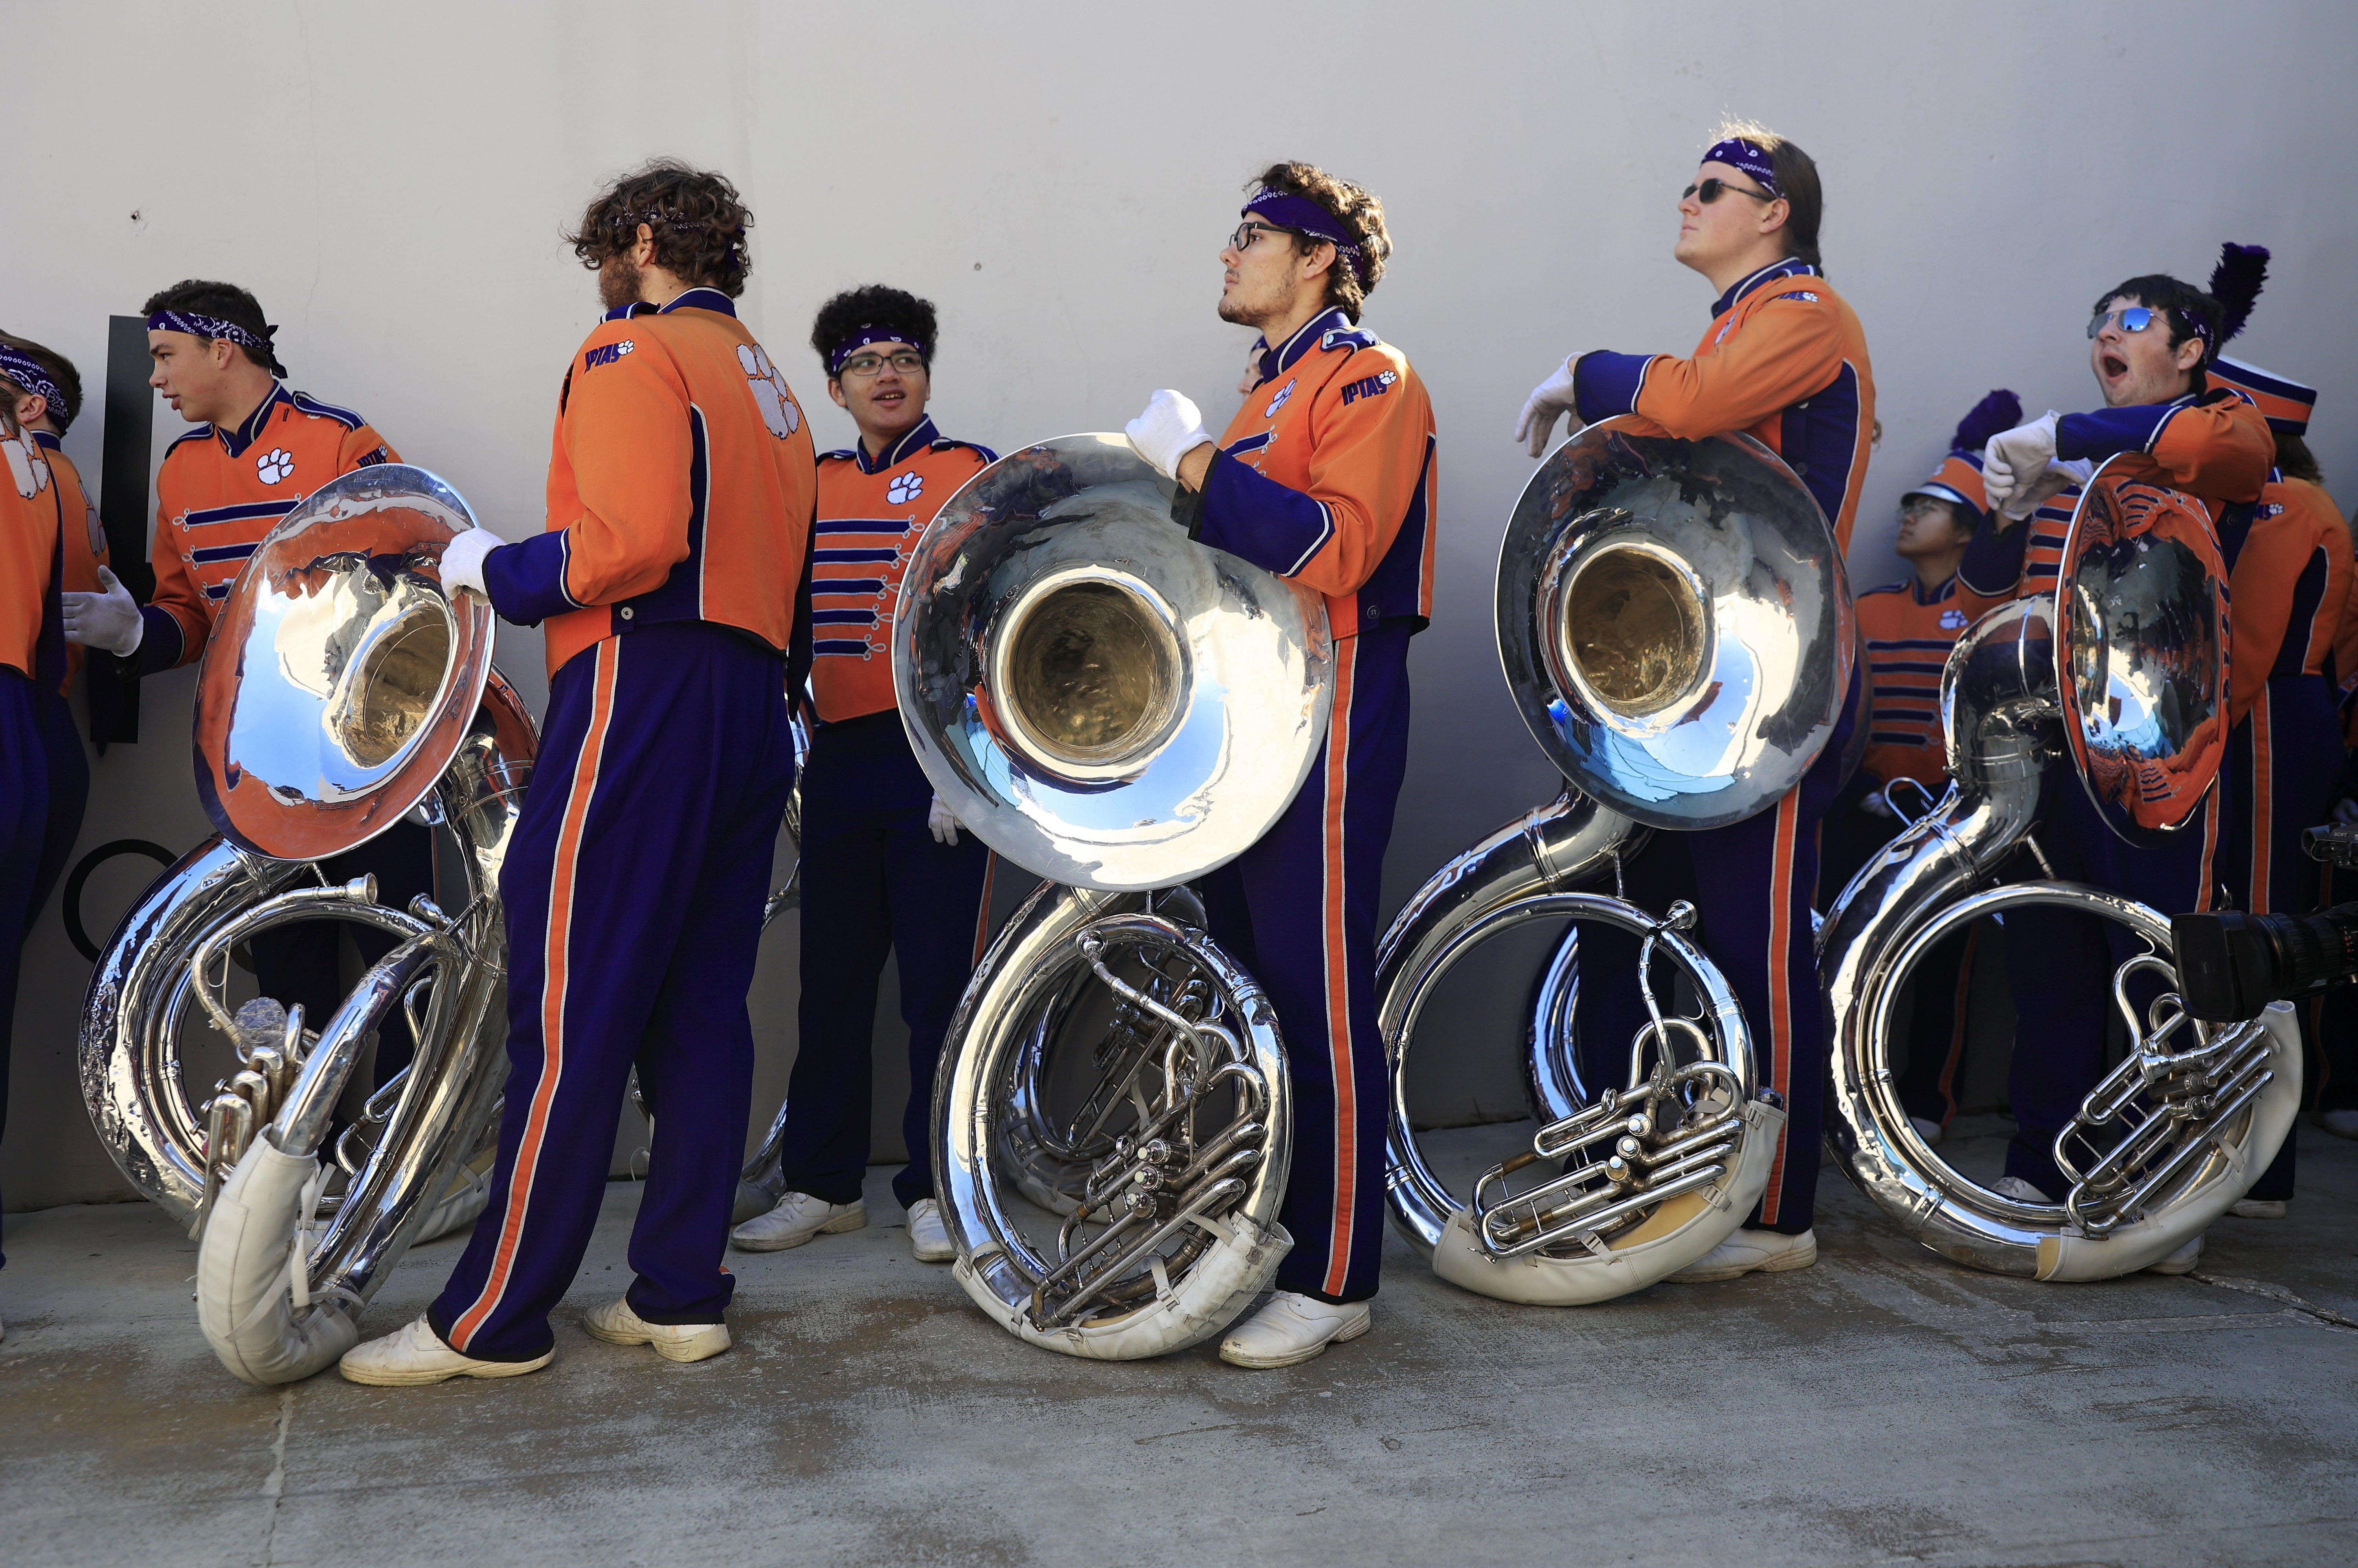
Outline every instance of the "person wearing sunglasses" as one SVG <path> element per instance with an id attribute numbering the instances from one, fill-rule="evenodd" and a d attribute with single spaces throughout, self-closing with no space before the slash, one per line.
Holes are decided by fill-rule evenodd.
<path id="1" fill-rule="evenodd" d="M 2047 415 L 1991 438 L 1983 455 L 1992 526 L 1978 532 L 1960 568 L 1961 599 L 1971 616 L 2015 598 L 2052 593 L 2080 485 L 2107 459 L 2135 453 L 2145 475 L 2195 497 L 2214 522 L 2230 573 L 2268 473 L 2273 443 L 2266 420 L 2248 395 L 2209 380 L 2227 314 L 2218 297 L 2164 274 L 2131 277 L 2098 297 L 2086 329 L 2090 365 L 2105 406 L 2093 412 Z M 2053 1144 L 2103 1071 L 2115 967 L 2130 957 L 2125 928 L 2059 910 L 2032 907 L 2009 914 L 2004 928 L 2017 1016 L 2008 1096 L 2017 1123 L 1995 1191 L 2022 1203 L 2060 1203 L 2070 1186 L 2053 1160 Z M 2175 914 L 2211 908 L 2222 832 L 2243 804 L 2234 799 L 2233 770 L 2223 770 L 2193 823 L 2151 846 L 2133 849 L 2107 827 L 2068 765 L 2049 768 L 2041 784 L 2036 836 L 2050 868 L 2031 873 L 2088 883 Z M 2184 1273 L 2200 1260 L 2201 1237 L 2153 1266 L 2157 1272 Z"/>
<path id="2" fill-rule="evenodd" d="M 1681 222 L 1672 254 L 1717 290 L 1710 324 L 1692 358 L 1595 351 L 1573 355 L 1530 395 L 1514 431 L 1537 458 L 1563 413 L 1584 423 L 1632 415 L 1641 428 L 1687 438 L 1744 431 L 1779 453 L 1816 499 L 1843 548 L 1849 541 L 1874 427 L 1875 392 L 1865 338 L 1855 315 L 1823 279 L 1818 245 L 1822 193 L 1816 164 L 1793 142 L 1753 125 L 1724 126 L 1676 204 Z M 1629 864 L 1628 896 L 1658 911 L 1686 898 L 1701 912 L 1704 946 L 1725 971 L 1757 1033 L 1763 1084 L 1785 1098 L 1789 1118 L 1763 1199 L 1744 1227 L 1679 1277 L 1704 1281 L 1808 1267 L 1817 1257 L 1812 1224 L 1829 1025 L 1818 995 L 1811 905 L 1817 884 L 1819 827 L 1843 784 L 1849 738 L 1863 717 L 1866 669 L 1855 669 L 1837 729 L 1818 762 L 1776 806 L 1720 829 L 1660 834 Z M 1645 1021 L 1634 986 L 1585 988 L 1579 1002 L 1585 1065 L 1595 1081 L 1620 1082 L 1628 1068 L 1604 1043 L 1630 1040 Z M 1583 935 L 1599 952 L 1597 973 L 1634 974 L 1638 944 L 1618 934 Z"/>
<path id="3" fill-rule="evenodd" d="M 1178 484 L 1173 516 L 1195 538 L 1322 593 L 1334 641 L 1334 704 L 1328 729 L 1304 785 L 1262 839 L 1199 883 L 1212 937 L 1260 981 L 1274 1007 L 1287 1046 L 1295 1142 L 1280 1221 L 1293 1238 L 1270 1301 L 1222 1341 L 1221 1358 L 1249 1368 L 1293 1366 L 1368 1331 L 1382 1247 L 1387 1066 L 1373 986 L 1380 872 L 1406 762 L 1409 717 L 1408 645 L 1431 615 L 1436 434 L 1428 393 L 1402 352 L 1357 324 L 1392 251 L 1380 202 L 1362 189 L 1306 163 L 1285 162 L 1261 173 L 1223 250 L 1220 318 L 1260 331 L 1259 379 L 1217 442 L 1182 393 L 1158 389 L 1126 434 L 1141 457 Z"/>
<path id="4" fill-rule="evenodd" d="M 943 1263 L 956 1256 L 936 1201 L 929 1132 L 935 1067 L 946 1029 L 987 936 L 992 856 L 933 793 L 899 719 L 889 643 L 903 576 L 918 540 L 944 501 L 996 458 L 986 447 L 941 438 L 927 413 L 937 315 L 932 303 L 889 286 L 870 286 L 835 295 L 817 312 L 811 336 L 834 401 L 849 413 L 860 435 L 855 446 L 820 455 L 809 586 L 814 641 L 809 704 L 816 719 L 802 778 L 799 1043 L 789 1082 L 780 1167 L 788 1190 L 773 1208 L 735 1227 L 731 1241 L 742 1251 L 778 1251 L 866 1225 L 862 1186 L 870 1152 L 872 1028 L 884 960 L 897 952 L 901 1011 L 908 1031 L 909 1090 L 900 1117 L 908 1162 L 892 1183 L 917 1260 Z"/>

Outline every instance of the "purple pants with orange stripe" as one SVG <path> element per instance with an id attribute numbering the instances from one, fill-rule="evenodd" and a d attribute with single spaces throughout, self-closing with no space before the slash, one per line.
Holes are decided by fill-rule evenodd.
<path id="1" fill-rule="evenodd" d="M 2006 1151 L 2006 1173 L 2029 1182 L 2052 1199 L 2061 1200 L 2069 1185 L 2051 1157 L 2054 1141 L 2105 1072 L 2108 1033 L 2117 1018 L 2111 989 L 2115 968 L 2145 948 L 2121 924 L 2053 908 L 2028 907 L 2003 915 L 2007 968 L 2016 1011 L 2015 1040 L 2009 1072 L 2009 1101 L 2017 1127 Z M 2104 824 L 2068 761 L 2051 762 L 2043 779 L 2036 838 L 2058 879 L 2092 884 L 2147 904 L 2166 915 L 2208 909 L 2219 827 L 2232 806 L 2232 781 L 2225 771 L 2193 822 L 2151 846 L 2132 847 Z M 2135 979 L 2127 993 L 2141 1016 L 2160 988 L 2152 976 Z M 2007 879 L 2042 876 L 2025 849 L 2007 861 Z"/>
<path id="2" fill-rule="evenodd" d="M 1276 1287 L 1338 1303 L 1368 1299 L 1377 1291 L 1382 1239 L 1389 1072 L 1372 990 L 1380 876 L 1406 762 L 1410 707 L 1406 628 L 1379 627 L 1336 643 L 1334 709 L 1327 736 L 1302 788 L 1279 820 L 1251 849 L 1199 883 L 1211 937 L 1259 980 L 1274 1007 L 1287 1059 L 1293 1100 L 1293 1163 L 1280 1220 L 1294 1240 L 1276 1276 Z"/>
<path id="3" fill-rule="evenodd" d="M 651 1158 L 630 1246 L 632 1308 L 649 1323 L 720 1322 L 734 1284 L 722 1264 L 749 1117 L 753 1045 L 747 1006 L 773 851 L 794 772 L 783 661 L 741 634 L 705 622 L 662 624 L 606 640 L 571 659 L 554 677 L 539 758 L 501 875 L 509 943 L 509 1070 L 490 1202 L 428 1320 L 448 1345 L 483 1360 L 528 1360 L 550 1348 L 549 1314 L 573 1282 L 600 1208 L 619 1108 L 634 1064 L 655 1125 Z"/>
<path id="4" fill-rule="evenodd" d="M 1693 902 L 1699 916 L 1695 937 L 1730 985 L 1750 1027 L 1758 1083 L 1780 1096 L 1789 1114 L 1766 1190 L 1747 1227 L 1799 1235 L 1812 1225 L 1832 1026 L 1815 961 L 1812 903 L 1818 880 L 1819 825 L 1843 790 L 1852 733 L 1864 718 L 1864 665 L 1856 667 L 1836 729 L 1815 763 L 1776 806 L 1726 827 L 1697 831 L 1659 831 L 1625 870 L 1626 896 L 1658 917 L 1680 898 Z M 1628 1083 L 1630 1044 L 1649 1020 L 1636 982 L 1639 941 L 1622 932 L 1584 929 L 1581 934 L 1581 986 L 1577 1010 L 1577 1049 L 1584 1075 L 1592 1086 L 1620 1087 Z M 1655 994 L 1667 1011 L 1674 1000 L 1667 968 L 1657 963 Z"/>
<path id="5" fill-rule="evenodd" d="M 897 954 L 902 1016 L 908 1028 L 909 1094 L 901 1118 L 908 1163 L 893 1179 L 893 1194 L 904 1207 L 935 1195 L 930 1127 L 935 1074 L 945 1033 L 978 960 L 986 926 L 992 855 L 969 830 L 950 847 L 935 841 L 926 824 L 933 792 L 894 710 L 824 726 L 814 734 L 804 771 L 798 1047 L 789 1083 L 781 1169 L 788 1188 L 841 1205 L 860 1199 L 870 1151 L 872 1030 L 882 972 L 888 954 Z"/>
<path id="6" fill-rule="evenodd" d="M 2237 909 L 2302 916 L 2318 907 L 2322 866 L 2299 848 L 2302 829 L 2327 822 L 2343 752 L 2334 688 L 2322 675 L 2299 675 L 2270 678 L 2246 716 L 2230 733 L 2227 769 L 2234 806 L 2223 831 L 2220 874 Z M 2302 1026 L 2308 1079 L 2304 1098 L 2312 1105 L 2324 1075 L 2319 1046 L 2319 1000 L 2310 998 L 2295 1003 Z M 2295 1182 L 2295 1140 L 2288 1136 L 2275 1160 L 2246 1195 L 2258 1199 L 2288 1199 Z"/>

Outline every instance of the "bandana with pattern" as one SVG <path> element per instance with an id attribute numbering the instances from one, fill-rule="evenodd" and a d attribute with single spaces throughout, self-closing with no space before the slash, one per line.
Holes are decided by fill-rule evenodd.
<path id="1" fill-rule="evenodd" d="M 929 362 L 931 351 L 928 345 L 898 329 L 864 323 L 848 339 L 831 351 L 828 357 L 828 373 L 831 377 L 839 377 L 849 358 L 860 349 L 884 343 L 903 344 L 914 349 Z"/>
<path id="2" fill-rule="evenodd" d="M 7 345 L 0 345 L 0 375 L 5 375 L 28 394 L 41 395 L 49 401 L 50 415 L 61 429 L 70 423 L 74 411 L 70 401 L 38 362 L 24 352 Z"/>
<path id="3" fill-rule="evenodd" d="M 1757 144 L 1746 138 L 1733 137 L 1717 142 L 1704 154 L 1701 163 L 1719 162 L 1738 169 L 1757 181 L 1770 196 L 1781 196 L 1770 155 Z"/>
<path id="4" fill-rule="evenodd" d="M 146 330 L 177 331 L 206 338 L 226 340 L 247 349 L 265 352 L 273 351 L 271 339 L 275 337 L 275 327 L 267 326 L 260 337 L 232 320 L 191 311 L 167 309 L 152 313 L 146 319 Z"/>
<path id="5" fill-rule="evenodd" d="M 1368 282 L 1368 271 L 1360 247 L 1353 243 L 1338 220 L 1320 204 L 1306 198 L 1261 187 L 1254 191 L 1242 209 L 1243 216 L 1261 218 L 1275 226 L 1294 231 L 1332 243 L 1363 286 Z"/>

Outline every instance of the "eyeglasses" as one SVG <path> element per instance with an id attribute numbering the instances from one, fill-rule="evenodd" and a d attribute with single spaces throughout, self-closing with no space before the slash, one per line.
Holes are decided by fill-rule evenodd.
<path id="1" fill-rule="evenodd" d="M 1772 202 L 1781 198 L 1775 194 L 1737 186 L 1714 177 L 1703 179 L 1685 188 L 1681 194 L 1681 202 L 1691 197 L 1706 206 L 1713 204 L 1725 193 L 1739 194 L 1767 202 Z"/>
<path id="2" fill-rule="evenodd" d="M 1901 521 L 1915 521 L 1925 518 L 1945 516 L 1949 510 L 1946 503 L 1932 497 L 1918 494 L 1904 499 L 1899 511 Z"/>
<path id="3" fill-rule="evenodd" d="M 1303 231 L 1256 222 L 1247 222 L 1240 224 L 1229 238 L 1229 247 L 1239 252 L 1249 249 L 1262 232 L 1281 233 L 1300 237 L 1307 237 Z"/>
<path id="4" fill-rule="evenodd" d="M 925 368 L 925 359 L 914 350 L 895 351 L 888 356 L 868 353 L 855 354 L 846 361 L 838 376 L 874 377 L 887 363 L 896 373 L 904 376 L 915 374 Z"/>
<path id="5" fill-rule="evenodd" d="M 2146 330 L 2163 316 L 2164 312 L 2151 308 L 2139 306 L 2125 308 L 2117 311 L 2098 311 L 2087 326 L 2087 338 L 2093 340 L 2116 319 L 2123 331 L 2135 333 Z"/>

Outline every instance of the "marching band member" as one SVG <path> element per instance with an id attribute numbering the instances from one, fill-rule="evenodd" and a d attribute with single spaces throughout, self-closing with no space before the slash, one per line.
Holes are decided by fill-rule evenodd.
<path id="1" fill-rule="evenodd" d="M 82 387 L 77 369 L 63 355 L 30 341 L 0 333 L 0 395 L 13 399 L 16 424 L 43 451 L 63 517 L 60 591 L 91 592 L 101 587 L 96 572 L 109 558 L 103 527 L 75 464 L 63 450 L 62 438 L 81 405 Z M 27 916 L 27 930 L 56 885 L 79 834 L 89 792 L 89 763 L 66 697 L 82 659 L 82 648 L 70 643 L 65 645 L 64 675 L 54 692 L 40 693 L 49 778 L 48 825 Z"/>
<path id="2" fill-rule="evenodd" d="M 801 408 L 734 308 L 746 279 L 749 214 L 723 177 L 661 160 L 623 177 L 592 200 L 572 242 L 610 310 L 570 361 L 558 399 L 544 534 L 513 546 L 480 528 L 452 540 L 441 561 L 445 588 L 481 594 L 511 622 L 545 623 L 551 690 L 537 761 L 500 878 L 509 937 L 509 1073 L 489 1204 L 445 1290 L 416 1322 L 345 1354 L 342 1375 L 363 1384 L 409 1385 L 529 1373 L 554 1357 L 549 1314 L 573 1281 L 598 1217 L 614 1124 L 633 1063 L 654 1118 L 654 1145 L 628 1254 L 636 1277 L 626 1295 L 587 1314 L 593 1336 L 692 1362 L 726 1351 L 732 1278 L 722 1265 L 750 1108 L 752 1038 L 747 1007 L 768 871 L 794 767 L 786 689 L 807 654 L 795 604 L 812 518 L 814 455 Z"/>
<path id="3" fill-rule="evenodd" d="M 2352 537 L 2336 503 L 2319 483 L 2317 465 L 2303 440 L 2316 390 L 2246 363 L 2221 357 L 2209 372 L 2210 380 L 2247 395 L 2264 414 L 2274 438 L 2274 469 L 2263 489 L 2231 572 L 2231 719 L 2228 762 L 2234 808 L 2224 826 L 2222 877 L 2237 908 L 2255 913 L 2306 915 L 2318 906 L 2321 867 L 2299 847 L 2302 829 L 2327 821 L 2343 757 L 2333 645 L 2349 605 L 2353 574 Z M 2267 252 L 2230 244 L 2211 288 L 2228 308 L 2221 341 L 2232 341 L 2249 308 Z M 2230 1212 L 2244 1217 L 2280 1217 L 2292 1193 L 2296 1141 L 2288 1136 L 2270 1167 Z M 2299 1008 L 2316 1063 L 2318 1007 L 2312 1001 Z M 2244 287 L 2234 287 L 2238 268 L 2245 274 Z"/>
<path id="4" fill-rule="evenodd" d="M 401 460 L 361 415 L 288 389 L 263 310 L 252 293 L 228 283 L 189 279 L 157 293 L 146 302 L 153 385 L 193 428 L 170 444 L 157 477 L 157 514 L 152 551 L 157 583 L 151 603 L 142 609 L 108 567 L 96 568 L 98 590 L 65 594 L 67 637 L 123 657 L 146 676 L 200 659 L 223 600 L 260 541 L 313 490 L 354 470 Z M 396 937 L 373 926 L 311 919 L 260 933 L 250 941 L 259 990 L 322 1026 L 344 999 L 339 960 L 341 932 L 350 929 L 364 962 L 373 963 L 395 946 Z M 381 903 L 396 909 L 434 890 L 431 829 L 405 820 L 353 850 L 319 862 L 330 883 L 374 874 Z M 414 1047 L 405 1018 L 381 1028 L 372 1076 L 380 1087 L 408 1064 Z"/>
<path id="5" fill-rule="evenodd" d="M 1911 579 L 1858 594 L 1855 611 L 1872 676 L 1868 731 L 1859 771 L 1827 816 L 1822 832 L 1821 903 L 1829 907 L 1859 869 L 1905 826 L 1886 793 L 1901 779 L 1913 781 L 1918 807 L 1938 799 L 1947 784 L 1945 738 L 1940 704 L 1942 674 L 1947 655 L 1970 622 L 1957 603 L 1956 570 L 1987 506 L 1980 463 L 1987 437 L 2020 422 L 2022 409 L 2015 393 L 1999 389 L 1982 400 L 1956 427 L 1946 458 L 1925 481 L 1903 494 L 1895 550 L 1912 568 Z M 1917 968 L 1907 1064 L 1898 1082 L 1901 1103 L 1927 1144 L 1938 1144 L 1956 1109 L 1954 1083 L 1963 1057 L 1976 928 L 1941 943 Z"/>
<path id="6" fill-rule="evenodd" d="M 1823 279 L 1817 249 L 1822 192 L 1815 163 L 1793 143 L 1752 125 L 1725 126 L 1677 203 L 1682 221 L 1673 255 L 1718 290 L 1710 325 L 1692 359 L 1593 351 L 1569 358 L 1528 400 L 1514 432 L 1539 457 L 1560 413 L 1586 423 L 1628 414 L 1675 438 L 1746 431 L 1777 450 L 1812 492 L 1846 549 L 1866 464 L 1876 399 L 1866 342 L 1855 315 Z M 1628 868 L 1628 896 L 1654 910 L 1688 897 L 1701 913 L 1702 944 L 1723 970 L 1757 1032 L 1761 1080 L 1783 1098 L 1789 1118 L 1764 1196 L 1742 1229 L 1674 1278 L 1705 1281 L 1808 1267 L 1817 1257 L 1812 1227 L 1831 1023 L 1820 993 L 1812 929 L 1819 825 L 1843 784 L 1847 742 L 1862 708 L 1866 671 L 1855 670 L 1838 728 L 1816 763 L 1774 808 L 1720 829 L 1659 834 Z M 1581 1037 L 1587 1069 L 1601 1082 L 1622 1083 L 1628 1042 L 1645 1021 L 1632 987 L 1585 988 Z M 1590 932 L 1581 939 L 1599 954 L 1600 973 L 1634 973 L 1639 946 L 1620 933 Z"/>
<path id="7" fill-rule="evenodd" d="M 2165 275 L 2133 277 L 2098 297 L 2088 329 L 2091 363 L 2106 406 L 2095 412 L 2047 416 L 1991 438 L 1985 451 L 1985 479 L 1995 526 L 1978 533 L 1961 567 L 1961 597 L 1970 617 L 2015 596 L 2051 592 L 2084 467 L 2125 452 L 2144 455 L 2157 479 L 2197 497 L 2218 523 L 2231 568 L 2243 529 L 2228 512 L 2257 500 L 2274 448 L 2265 419 L 2246 395 L 2206 381 L 2221 336 L 2221 306 L 2210 295 Z M 2060 910 L 2026 907 L 2004 924 L 2017 1017 L 2009 1095 L 2017 1125 L 1996 1190 L 2024 1202 L 2059 1202 L 2067 1189 L 2051 1147 L 2101 1074 L 2114 966 L 2129 957 L 2126 929 Z M 2223 775 L 2196 820 L 2156 847 L 2133 849 L 2106 827 L 2067 767 L 2053 766 L 2042 779 L 2039 839 L 2056 877 L 2096 884 L 2170 914 L 2210 909 L 2218 833 L 2232 780 Z M 2200 1237 L 2153 1267 L 2162 1273 L 2186 1272 L 2200 1259 Z"/>
<path id="8" fill-rule="evenodd" d="M 16 398 L 0 400 L 0 1125 L 5 1125 L 11 1034 L 24 925 L 33 913 L 32 894 L 49 822 L 50 770 L 40 710 L 63 676 L 64 648 L 59 582 L 62 570 L 63 518 L 59 495 L 46 450 L 15 417 Z"/>
<path id="9" fill-rule="evenodd" d="M 735 1228 L 732 1242 L 746 1251 L 779 1250 L 866 1225 L 862 1184 L 869 1153 L 872 1022 L 886 955 L 898 952 L 902 1014 L 908 1027 L 909 1090 L 901 1121 L 909 1162 L 892 1181 L 916 1258 L 934 1263 L 956 1257 L 935 1197 L 929 1137 L 934 1075 L 944 1035 L 987 936 L 991 856 L 933 794 L 898 718 L 889 643 L 903 577 L 914 546 L 941 503 L 996 457 L 987 448 L 941 438 L 926 412 L 937 324 L 933 305 L 897 289 L 875 285 L 835 296 L 821 308 L 811 333 L 834 401 L 853 416 L 859 444 L 818 458 L 811 575 L 815 727 L 801 781 L 802 888 L 798 1047 L 788 1088 L 781 1169 L 788 1189 L 775 1207 Z"/>
<path id="10" fill-rule="evenodd" d="M 1294 1239 L 1269 1303 L 1223 1339 L 1222 1359 L 1252 1368 L 1293 1366 L 1368 1330 L 1382 1246 L 1387 1066 L 1372 988 L 1379 875 L 1404 770 L 1409 721 L 1408 643 L 1430 616 L 1437 438 L 1427 392 L 1401 352 L 1356 324 L 1392 252 L 1380 202 L 1363 189 L 1304 162 L 1282 162 L 1260 175 L 1224 249 L 1220 318 L 1259 330 L 1258 383 L 1217 443 L 1184 395 L 1160 389 L 1126 431 L 1141 456 L 1180 485 L 1173 514 L 1194 538 L 1322 592 L 1336 643 L 1332 719 L 1307 781 L 1283 815 L 1258 843 L 1201 883 L 1210 935 L 1265 986 L 1287 1043 L 1295 1144 L 1281 1222 Z"/>

